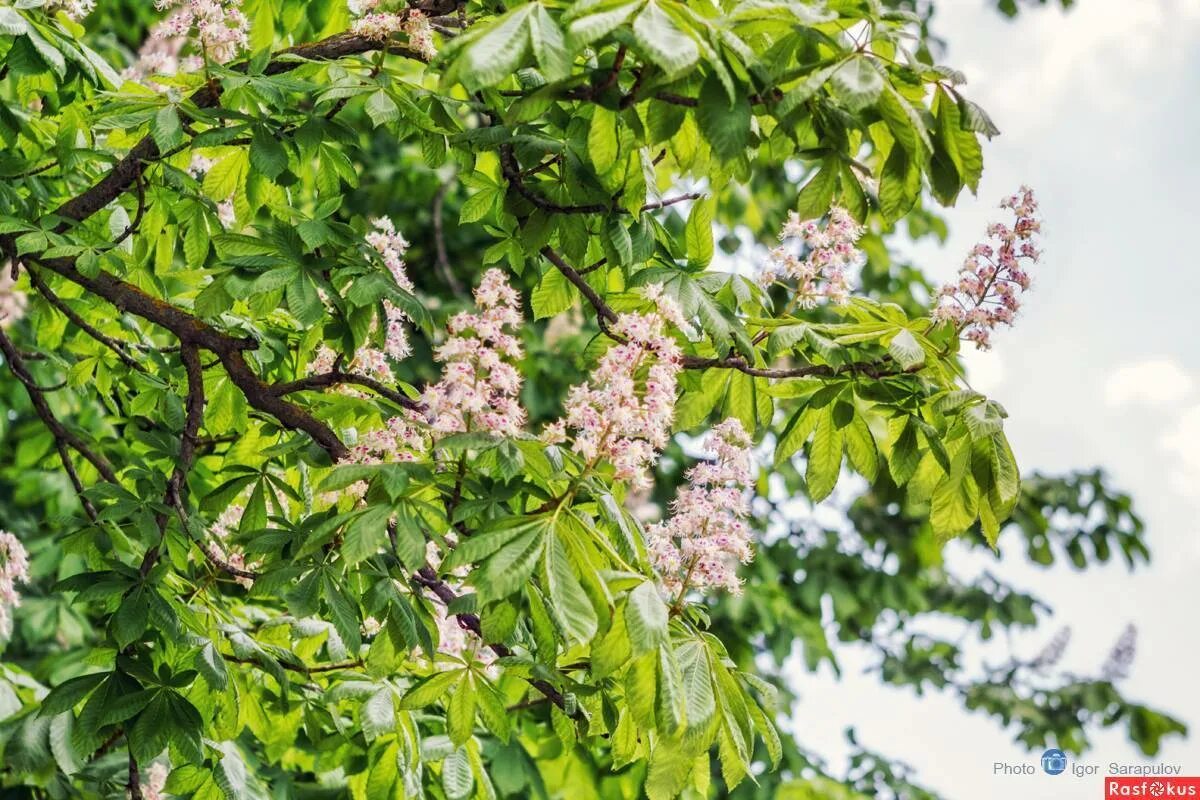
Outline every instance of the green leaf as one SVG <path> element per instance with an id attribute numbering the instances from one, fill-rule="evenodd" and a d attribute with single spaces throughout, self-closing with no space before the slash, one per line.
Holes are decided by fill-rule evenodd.
<path id="1" fill-rule="evenodd" d="M 697 63 L 700 53 L 696 42 L 686 33 L 679 28 L 657 0 L 649 0 L 633 23 L 634 38 L 647 59 L 662 68 L 668 79 L 678 77 Z"/>
<path id="2" fill-rule="evenodd" d="M 219 691 L 225 688 L 228 679 L 228 675 L 225 661 L 213 643 L 209 642 L 201 647 L 194 662 L 196 668 L 211 688 Z"/>
<path id="3" fill-rule="evenodd" d="M 489 558 L 474 574 L 481 600 L 488 602 L 502 599 L 520 590 L 534 572 L 548 536 L 545 528 L 525 533 L 509 543 Z"/>
<path id="4" fill-rule="evenodd" d="M 636 657 L 655 649 L 666 641 L 669 620 L 667 607 L 659 593 L 657 586 L 651 581 L 645 581 L 633 589 L 629 594 L 624 614 L 626 628 L 632 648 L 632 654 Z"/>
<path id="5" fill-rule="evenodd" d="M 968 467 L 971 456 L 971 448 L 968 443 L 961 443 L 953 458 L 951 469 L 934 490 L 931 500 L 930 521 L 937 540 L 944 542 L 965 532 L 978 516 L 977 502 L 979 494 L 975 481 Z"/>
<path id="6" fill-rule="evenodd" d="M 961 126 L 959 108 L 944 90 L 939 89 L 935 97 L 936 116 L 938 141 L 952 164 L 960 180 L 974 192 L 977 188 L 984 167 L 982 149 L 975 133 Z"/>
<path id="7" fill-rule="evenodd" d="M 616 164 L 619 148 L 619 142 L 617 133 L 618 117 L 617 113 L 602 106 L 596 106 L 590 123 L 588 137 L 588 149 L 589 155 L 598 174 L 606 173 Z"/>
<path id="8" fill-rule="evenodd" d="M 141 637 L 148 625 L 149 605 L 145 596 L 146 590 L 139 587 L 125 597 L 111 621 L 112 632 L 118 647 L 123 648 Z"/>
<path id="9" fill-rule="evenodd" d="M 460 681 L 451 695 L 447 708 L 447 732 L 452 742 L 457 745 L 465 744 L 473 735 L 475 718 L 476 696 L 474 685 L 471 679 Z"/>
<path id="10" fill-rule="evenodd" d="M 890 449 L 889 460 L 889 469 L 892 477 L 897 486 L 902 486 L 910 480 L 920 462 L 921 453 L 918 447 L 917 434 L 917 426 L 907 417 L 894 418 L 889 427 L 899 428 L 892 431 L 893 437 Z"/>
<path id="11" fill-rule="evenodd" d="M 878 469 L 878 451 L 874 437 L 866 420 L 860 415 L 855 415 L 851 422 L 844 430 L 845 446 L 851 465 L 871 483 L 876 480 Z"/>
<path id="12" fill-rule="evenodd" d="M 548 537 L 544 553 L 544 568 L 546 589 L 550 603 L 548 608 L 562 630 L 565 638 L 569 641 L 587 642 L 597 633 L 598 621 L 592 605 L 581 583 L 572 570 L 566 549 L 558 534 Z"/>
<path id="13" fill-rule="evenodd" d="M 571 284 L 559 270 L 551 268 L 543 275 L 541 280 L 531 294 L 531 306 L 534 313 L 534 319 L 541 319 L 553 316 L 567 310 L 575 304 L 576 292 Z"/>
<path id="14" fill-rule="evenodd" d="M 267 178 L 276 179 L 288 166 L 287 154 L 283 144 L 275 137 L 262 128 L 257 128 L 252 138 L 249 156 L 250 164 Z"/>
<path id="15" fill-rule="evenodd" d="M 686 715 L 688 727 L 693 730 L 699 729 L 707 724 L 717 709 L 712 682 L 712 672 L 708 662 L 708 652 L 702 643 L 695 641 L 686 643 L 676 651 L 682 679 L 682 685 L 686 706 Z"/>
<path id="16" fill-rule="evenodd" d="M 966 129 L 980 133 L 990 138 L 999 135 L 1000 131 L 986 112 L 976 103 L 959 96 L 957 100 L 960 116 L 960 124 Z"/>
<path id="17" fill-rule="evenodd" d="M 894 221 L 899 219 L 910 211 L 919 196 L 921 185 L 921 172 L 902 147 L 894 146 L 884 164 L 880 180 L 879 193 L 881 210 L 888 221 Z"/>
<path id="18" fill-rule="evenodd" d="M 571 73 L 572 55 L 569 51 L 562 31 L 545 7 L 539 3 L 529 21 L 531 43 L 535 56 L 543 74 L 547 80 L 552 82 L 561 80 Z"/>
<path id="19" fill-rule="evenodd" d="M 815 408 L 804 406 L 797 410 L 788 421 L 781 434 L 777 443 L 774 462 L 776 466 L 782 465 L 798 451 L 808 439 L 817 425 L 821 412 Z"/>
<path id="20" fill-rule="evenodd" d="M 321 584 L 322 592 L 330 608 L 333 624 L 344 642 L 355 653 L 361 645 L 360 620 L 358 605 L 328 571 L 323 571 Z"/>
<path id="21" fill-rule="evenodd" d="M 394 510 L 387 506 L 371 506 L 358 513 L 347 525 L 343 534 L 343 542 L 340 552 L 347 565 L 354 565 L 378 553 L 387 541 L 387 524 Z"/>
<path id="22" fill-rule="evenodd" d="M 832 76 L 832 82 L 841 100 L 851 111 L 860 111 L 873 104 L 879 99 L 884 87 L 884 77 L 871 59 L 864 56 L 854 58 L 842 65 Z"/>
<path id="23" fill-rule="evenodd" d="M 52 716 L 72 709 L 104 681 L 108 673 L 101 672 L 82 675 L 68 680 L 51 690 L 42 701 L 39 716 Z"/>
<path id="24" fill-rule="evenodd" d="M 442 763 L 442 788 L 448 800 L 466 800 L 471 794 L 474 787 L 475 777 L 465 750 L 460 747 L 445 757 Z"/>
<path id="25" fill-rule="evenodd" d="M 731 160 L 742 154 L 749 143 L 751 120 L 751 107 L 745 94 L 741 92 L 731 101 L 721 81 L 711 73 L 702 86 L 695 114 L 701 133 L 711 146 L 715 154 L 723 160 Z"/>
<path id="26" fill-rule="evenodd" d="M 0 7 L 0 34 L 16 37 L 24 35 L 28 31 L 29 27 L 27 21 L 14 9 L 7 6 Z"/>
<path id="27" fill-rule="evenodd" d="M 464 669 L 454 669 L 435 673 L 424 679 L 407 692 L 401 700 L 400 707 L 407 710 L 418 709 L 431 705 L 440 700 L 450 688 L 463 679 Z"/>
<path id="28" fill-rule="evenodd" d="M 382 88 L 372 93 L 368 98 L 365 104 L 365 111 L 375 127 L 385 125 L 400 119 L 400 111 L 394 99 Z"/>
<path id="29" fill-rule="evenodd" d="M 838 166 L 836 160 L 828 159 L 812 176 L 800 192 L 797 202 L 797 212 L 802 219 L 818 219 L 829 212 L 838 180 Z"/>
<path id="30" fill-rule="evenodd" d="M 629 2 L 615 7 L 605 9 L 593 14 L 587 14 L 574 18 L 568 25 L 568 34 L 573 41 L 575 49 L 588 44 L 606 35 L 625 22 L 639 6 L 640 2 Z"/>
<path id="31" fill-rule="evenodd" d="M 819 417 L 812 443 L 810 443 L 806 477 L 810 497 L 814 503 L 819 502 L 829 495 L 836 484 L 839 476 L 842 458 L 843 432 L 835 425 L 831 408 L 827 408 Z"/>
<path id="32" fill-rule="evenodd" d="M 172 105 L 167 105 L 160 109 L 152 119 L 150 128 L 152 137 L 161 153 L 167 152 L 173 149 L 183 141 L 183 132 L 177 109 Z"/>
<path id="33" fill-rule="evenodd" d="M 462 80 L 469 88 L 476 89 L 492 86 L 513 75 L 527 55 L 530 47 L 529 24 L 530 17 L 538 4 L 527 4 L 518 7 L 491 22 L 481 35 L 467 45 L 461 58 L 463 71 Z"/>
<path id="34" fill-rule="evenodd" d="M 692 205 L 685 226 L 685 240 L 687 256 L 690 264 L 697 267 L 707 267 L 711 262 L 714 251 L 714 246 L 712 225 L 715 202 L 710 196 L 696 200 Z"/>
<path id="35" fill-rule="evenodd" d="M 904 370 L 909 370 L 924 364 L 926 355 L 924 350 L 911 331 L 902 328 L 892 339 L 888 346 L 888 352 Z"/>
<path id="36" fill-rule="evenodd" d="M 236 150 L 211 167 L 204 177 L 203 186 L 206 195 L 217 201 L 223 201 L 234 195 L 236 191 L 243 187 L 248 167 L 248 153 L 244 150 Z"/>
<path id="37" fill-rule="evenodd" d="M 223 754 L 217 764 L 213 774 L 214 779 L 227 800 L 250 800 L 252 795 L 249 789 L 249 778 L 246 765 L 234 742 L 225 742 L 220 746 Z"/>

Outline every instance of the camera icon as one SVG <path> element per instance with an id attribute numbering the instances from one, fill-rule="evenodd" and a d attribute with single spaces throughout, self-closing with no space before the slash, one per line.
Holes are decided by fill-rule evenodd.
<path id="1" fill-rule="evenodd" d="M 1050 775 L 1058 775 L 1066 771 L 1067 767 L 1067 759 L 1065 753 L 1059 749 L 1048 749 L 1043 754 L 1041 758 L 1041 764 L 1044 771 Z"/>

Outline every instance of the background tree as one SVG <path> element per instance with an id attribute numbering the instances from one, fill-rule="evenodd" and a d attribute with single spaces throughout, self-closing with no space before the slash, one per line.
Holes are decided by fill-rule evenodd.
<path id="1" fill-rule="evenodd" d="M 780 664 L 797 639 L 814 668 L 852 641 L 876 649 L 884 681 L 950 691 L 1014 728 L 1025 745 L 1085 749 L 1089 727 L 1121 724 L 1148 754 L 1181 724 L 1124 698 L 1115 687 L 1128 646 L 1096 678 L 1053 675 L 1054 651 L 978 673 L 952 642 L 922 632 L 929 615 L 950 615 L 981 634 L 1036 624 L 1037 599 L 992 580 L 967 586 L 941 567 L 940 544 L 956 535 L 987 548 L 1009 524 L 1038 564 L 1065 555 L 1081 567 L 1120 551 L 1132 566 L 1148 556 L 1128 500 L 1091 473 L 1019 481 L 999 407 L 961 382 L 960 335 L 984 343 L 1023 289 L 1037 222 L 1030 194 L 1008 201 L 1018 221 L 996 230 L 943 299 L 887 246 L 899 222 L 910 237 L 945 234 L 923 197 L 946 205 L 979 180 L 991 119 L 960 92 L 961 74 L 937 63 L 926 4 L 616 1 L 522 5 L 189 0 L 162 10 L 127 2 L 24 2 L 0 8 L 2 174 L 0 244 L 11 268 L 3 292 L 3 452 L 5 613 L 15 619 L 0 686 L 3 783 L 43 796 L 339 797 L 581 795 L 929 796 L 883 756 L 863 752 L 837 777 L 773 728 L 788 696 Z M 817 531 L 795 512 L 796 497 L 824 501 L 844 476 L 853 530 Z M 749 256 L 740 241 L 769 242 L 784 232 L 777 249 Z"/>

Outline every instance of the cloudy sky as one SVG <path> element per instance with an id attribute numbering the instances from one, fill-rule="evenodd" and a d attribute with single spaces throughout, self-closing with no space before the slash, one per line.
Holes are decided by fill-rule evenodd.
<path id="1" fill-rule="evenodd" d="M 1133 496 L 1148 525 L 1153 564 L 1130 575 L 1121 566 L 1087 573 L 1029 568 L 1011 543 L 998 571 L 1013 583 L 1049 600 L 1055 611 L 1035 639 L 1017 644 L 1031 656 L 1059 625 L 1071 625 L 1074 637 L 1062 666 L 1080 674 L 1095 674 L 1127 622 L 1141 628 L 1137 661 L 1122 688 L 1133 699 L 1170 711 L 1193 726 L 1192 740 L 1171 740 L 1159 761 L 1183 765 L 1183 774 L 1200 775 L 1200 628 L 1194 619 L 1200 604 L 1200 274 L 1196 266 L 1194 236 L 1200 224 L 1200 161 L 1195 148 L 1200 122 L 1200 0 L 1078 0 L 1074 10 L 1030 10 L 1011 23 L 990 11 L 987 0 L 939 0 L 935 28 L 950 44 L 946 62 L 967 72 L 969 95 L 988 109 L 1004 134 L 985 148 L 987 163 L 978 198 L 965 197 L 948 215 L 954 236 L 945 248 L 923 247 L 918 254 L 931 275 L 948 277 L 995 213 L 995 202 L 1024 182 L 1038 189 L 1046 222 L 1045 257 L 1016 329 L 996 335 L 993 352 L 971 361 L 972 383 L 1005 404 L 1011 415 L 1007 430 L 1024 469 L 1054 471 L 1100 464 Z M 803 697 L 795 718 L 801 740 L 830 754 L 834 765 L 846 754 L 840 731 L 853 722 L 863 744 L 917 766 L 921 781 L 955 799 L 1102 798 L 1100 778 L 992 777 L 993 761 L 1037 763 L 988 717 L 964 714 L 954 699 L 883 688 L 851 662 L 842 683 L 796 671 L 796 685 Z M 1145 761 L 1120 733 L 1105 733 L 1084 763 Z M 951 549 L 951 561 L 967 572 L 980 566 Z"/>

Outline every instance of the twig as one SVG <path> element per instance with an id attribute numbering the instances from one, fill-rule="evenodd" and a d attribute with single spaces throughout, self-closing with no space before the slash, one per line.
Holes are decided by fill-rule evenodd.
<path id="1" fill-rule="evenodd" d="M 145 800 L 141 788 L 139 770 L 138 764 L 131 750 L 128 757 L 128 780 L 127 787 L 130 800 Z"/>
<path id="2" fill-rule="evenodd" d="M 123 343 L 103 333 L 87 322 L 51 289 L 38 272 L 27 265 L 26 271 L 34 288 L 55 308 L 65 315 L 73 324 L 89 336 L 112 350 L 126 366 L 136 371 L 145 372 L 146 368 L 128 354 Z"/>
<path id="3" fill-rule="evenodd" d="M 446 182 L 439 186 L 434 197 L 432 207 L 432 216 L 436 254 L 436 265 L 443 280 L 456 296 L 464 296 L 463 287 L 455 275 L 449 260 L 445 241 L 443 217 L 444 200 L 450 184 Z"/>
<path id="4" fill-rule="evenodd" d="M 336 367 L 331 371 L 288 382 L 272 384 L 268 389 L 272 395 L 279 397 L 306 390 L 321 389 L 344 384 L 358 385 L 369 388 L 390 401 L 405 408 L 418 411 L 424 408 L 422 404 L 409 398 L 400 392 L 390 388 L 381 382 L 367 376 L 353 373 L 347 373 Z"/>
<path id="5" fill-rule="evenodd" d="M 418 585 L 431 591 L 447 608 L 458 599 L 457 595 L 445 582 L 438 578 L 436 572 L 426 565 L 413 575 L 413 579 Z M 547 681 L 535 678 L 526 678 L 527 682 L 547 699 L 562 710 L 566 711 L 566 700 L 560 691 Z M 480 621 L 477 615 L 469 613 L 455 614 L 456 620 L 460 627 L 473 633 L 482 640 L 483 634 Z M 487 647 L 501 659 L 514 654 L 507 646 L 500 643 L 486 643 Z M 583 719 L 583 713 L 577 706 L 571 716 L 576 719 Z"/>
<path id="6" fill-rule="evenodd" d="M 48 406 L 42 390 L 37 384 L 25 365 L 21 355 L 6 334 L 0 328 L 0 348 L 12 372 L 25 387 L 36 412 L 55 439 L 61 456 L 68 446 L 92 464 L 106 481 L 118 483 L 114 469 L 104 457 L 94 451 L 76 435 L 64 427 Z M 64 464 L 70 473 L 75 472 L 68 457 L 63 457 Z M 82 488 L 76 475 L 73 480 L 81 492 Z"/>
<path id="7" fill-rule="evenodd" d="M 900 370 L 888 356 L 877 361 L 853 363 L 838 367 L 827 365 L 809 365 L 793 367 L 756 367 L 737 354 L 721 357 L 683 356 L 682 365 L 684 369 L 733 369 L 755 377 L 771 378 L 814 377 L 830 377 L 842 375 L 862 375 L 877 379 L 907 374 L 918 370 Z M 602 331 L 612 339 L 622 340 L 610 331 L 609 325 L 617 321 L 618 316 L 612 308 L 586 281 L 577 270 L 572 267 L 550 246 L 546 245 L 540 251 L 583 295 L 593 307 Z"/>

